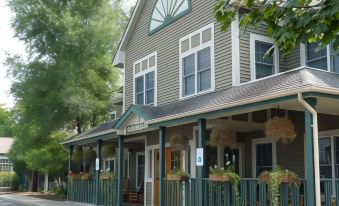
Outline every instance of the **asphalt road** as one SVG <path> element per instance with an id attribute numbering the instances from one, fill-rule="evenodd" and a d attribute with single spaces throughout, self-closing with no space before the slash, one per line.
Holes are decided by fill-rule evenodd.
<path id="1" fill-rule="evenodd" d="M 0 196 L 0 206 L 25 206 L 20 204 L 10 202 L 8 201 L 2 200 Z"/>

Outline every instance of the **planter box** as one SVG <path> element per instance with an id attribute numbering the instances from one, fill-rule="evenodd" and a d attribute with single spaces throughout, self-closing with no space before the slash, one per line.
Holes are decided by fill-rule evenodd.
<path id="1" fill-rule="evenodd" d="M 262 175 L 264 176 L 259 176 L 259 181 L 262 182 L 268 183 L 270 180 L 270 176 L 268 175 Z"/>
<path id="2" fill-rule="evenodd" d="M 297 180 L 294 178 L 290 176 L 286 175 L 280 177 L 280 182 L 283 183 L 295 183 Z"/>
<path id="3" fill-rule="evenodd" d="M 172 181 L 187 181 L 188 179 L 188 177 L 187 176 L 179 175 L 167 175 L 167 180 Z"/>
<path id="4" fill-rule="evenodd" d="M 226 182 L 231 182 L 231 178 L 229 176 L 215 175 L 210 175 L 209 178 L 210 181 Z"/>

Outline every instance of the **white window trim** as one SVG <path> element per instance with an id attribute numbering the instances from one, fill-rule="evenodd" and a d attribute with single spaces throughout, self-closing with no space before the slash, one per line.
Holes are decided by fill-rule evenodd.
<path id="1" fill-rule="evenodd" d="M 339 130 L 331 130 L 327 131 L 320 131 L 319 134 L 319 139 L 324 138 L 330 138 L 331 144 L 331 161 L 332 179 L 332 191 L 334 195 L 336 193 L 335 180 L 336 180 L 335 175 L 335 158 L 334 137 L 339 137 Z M 306 169 L 305 167 L 305 171 L 306 173 Z M 305 160 L 306 162 L 306 157 Z"/>
<path id="2" fill-rule="evenodd" d="M 144 76 L 144 105 L 148 105 L 146 103 L 146 88 L 145 75 L 149 73 L 154 71 L 154 100 L 153 105 L 156 106 L 157 106 L 157 51 L 154 52 L 146 56 L 139 60 L 134 62 L 133 67 L 133 104 L 136 104 L 136 96 L 135 89 L 136 87 L 135 82 L 136 78 L 141 77 L 139 76 Z M 142 65 L 141 65 L 144 60 L 148 59 L 153 56 L 155 56 L 155 66 L 142 71 Z M 139 73 L 135 74 L 135 65 L 139 63 L 140 65 L 140 69 L 141 71 Z"/>
<path id="3" fill-rule="evenodd" d="M 273 169 L 276 168 L 277 164 L 277 157 L 276 142 L 274 139 L 265 137 L 264 138 L 260 138 L 252 139 L 252 177 L 255 178 L 256 178 L 256 146 L 257 144 L 272 143 L 272 163 Z"/>
<path id="4" fill-rule="evenodd" d="M 138 185 L 138 181 L 137 183 L 138 179 L 138 171 L 139 173 L 138 168 L 139 165 L 138 164 L 138 157 L 140 156 L 144 156 L 144 173 L 145 171 L 146 160 L 145 162 L 146 158 L 145 157 L 145 152 L 137 152 L 136 155 L 136 180 L 135 184 L 136 184 L 135 186 L 137 189 Z"/>
<path id="5" fill-rule="evenodd" d="M 240 51 L 239 30 L 239 13 L 237 13 L 235 17 L 235 19 L 231 24 L 231 28 L 232 48 L 232 85 L 235 86 L 240 84 Z"/>
<path id="6" fill-rule="evenodd" d="M 301 44 L 300 47 L 301 64 L 301 66 L 307 66 L 308 63 L 307 58 L 308 60 L 307 53 L 308 53 L 307 49 L 307 45 L 305 44 Z M 327 45 L 326 48 L 327 55 L 326 53 L 327 61 L 327 66 L 328 66 L 327 70 L 317 69 L 322 71 L 334 72 L 334 68 L 332 68 L 333 65 L 331 63 L 331 54 L 330 45 Z M 318 68 L 314 68 L 316 69 Z"/>
<path id="7" fill-rule="evenodd" d="M 179 74 L 180 79 L 179 84 L 179 97 L 180 99 L 184 99 L 189 98 L 207 93 L 212 92 L 215 90 L 215 72 L 214 51 L 214 22 L 212 23 L 207 25 L 196 31 L 195 31 L 184 37 L 179 40 Z M 203 91 L 198 93 L 197 90 L 198 85 L 197 84 L 197 65 L 195 65 L 195 90 L 194 94 L 183 96 L 183 84 L 182 59 L 192 54 L 195 54 L 195 64 L 197 64 L 196 61 L 197 63 L 196 55 L 197 57 L 197 52 L 208 47 L 210 47 L 211 57 L 210 56 L 211 62 L 211 87 L 209 90 Z M 202 32 L 210 28 L 211 30 L 211 40 L 208 42 L 201 44 L 198 46 L 182 53 L 181 50 L 181 46 L 182 42 L 190 38 L 199 33 L 202 34 Z M 200 42 L 202 42 L 202 35 L 200 35 Z M 189 41 L 189 47 L 191 47 L 191 41 Z"/>
<path id="8" fill-rule="evenodd" d="M 255 41 L 258 41 L 273 44 L 274 46 L 273 59 L 274 69 L 274 73 L 271 75 L 278 74 L 279 72 L 279 52 L 278 48 L 273 39 L 267 36 L 260 35 L 252 33 L 250 33 L 250 61 L 251 77 L 251 81 L 256 80 L 256 76 L 255 57 Z"/>
<path id="9" fill-rule="evenodd" d="M 108 114 L 113 115 L 115 115 L 115 118 L 111 120 L 116 120 L 117 118 L 117 112 L 115 111 L 113 111 Z"/>

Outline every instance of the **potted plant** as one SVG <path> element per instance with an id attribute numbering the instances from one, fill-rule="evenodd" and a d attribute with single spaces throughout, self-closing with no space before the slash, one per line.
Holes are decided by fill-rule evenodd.
<path id="1" fill-rule="evenodd" d="M 218 146 L 227 147 L 231 149 L 235 149 L 238 147 L 236 133 L 235 131 L 226 127 L 214 127 L 212 131 L 210 137 L 210 142 L 211 146 Z"/>
<path id="2" fill-rule="evenodd" d="M 83 158 L 84 162 L 88 163 L 93 162 L 96 158 L 96 151 L 90 148 L 89 149 L 85 149 L 83 152 Z"/>
<path id="3" fill-rule="evenodd" d="M 93 179 L 93 176 L 88 172 L 84 172 L 86 173 L 82 173 L 81 178 L 83 180 L 88 180 Z"/>
<path id="4" fill-rule="evenodd" d="M 189 143 L 189 138 L 186 136 L 182 134 L 176 134 L 178 135 L 174 135 L 170 137 L 170 144 L 173 151 L 182 151 L 186 149 Z"/>
<path id="5" fill-rule="evenodd" d="M 286 144 L 294 140 L 296 137 L 295 127 L 293 123 L 290 119 L 283 117 L 274 117 L 266 122 L 265 125 L 265 133 L 266 137 L 276 139 L 274 140 L 280 141 L 284 144 Z"/>
<path id="6" fill-rule="evenodd" d="M 116 153 L 116 149 L 113 143 L 107 143 L 109 144 L 105 144 L 102 149 L 102 157 L 106 159 L 114 157 L 115 153 Z"/>
<path id="7" fill-rule="evenodd" d="M 262 181 L 267 183 L 270 191 L 271 191 L 272 203 L 273 206 L 277 206 L 280 204 L 279 199 L 279 192 L 280 186 L 282 183 L 289 184 L 299 184 L 299 179 L 297 175 L 295 173 L 288 170 L 283 170 L 278 166 L 271 172 L 265 171 L 261 173 L 259 177 L 259 181 Z"/>
<path id="8" fill-rule="evenodd" d="M 76 146 L 72 155 L 72 159 L 71 157 L 72 161 L 73 161 L 77 163 L 79 163 L 83 161 L 83 150 L 81 146 Z"/>
<path id="9" fill-rule="evenodd" d="M 105 180 L 111 180 L 116 178 L 116 174 L 112 172 L 102 172 L 100 175 L 100 179 Z"/>
<path id="10" fill-rule="evenodd" d="M 174 181 L 187 181 L 189 177 L 189 175 L 185 172 L 179 169 L 175 169 L 171 171 L 170 172 L 167 176 L 167 180 Z"/>

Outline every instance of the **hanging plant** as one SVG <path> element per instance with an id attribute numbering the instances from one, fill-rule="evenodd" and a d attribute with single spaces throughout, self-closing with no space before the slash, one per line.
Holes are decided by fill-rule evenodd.
<path id="1" fill-rule="evenodd" d="M 76 146 L 74 151 L 72 155 L 72 161 L 77 162 L 79 163 L 83 161 L 83 150 L 81 146 Z"/>
<path id="2" fill-rule="evenodd" d="M 173 151 L 182 151 L 186 149 L 189 143 L 189 138 L 187 136 L 180 134 L 176 135 L 171 136 L 170 141 L 171 147 Z"/>
<path id="3" fill-rule="evenodd" d="M 236 134 L 236 132 L 226 127 L 214 127 L 212 131 L 210 137 L 210 144 L 215 147 L 221 145 L 222 145 L 231 149 L 236 149 L 238 146 Z"/>
<path id="4" fill-rule="evenodd" d="M 286 144 L 294 140 L 296 137 L 295 127 L 293 123 L 290 119 L 283 117 L 274 117 L 266 122 L 265 125 L 265 133 L 266 137 L 276 139 L 274 140 L 280 141 L 284 144 Z"/>
<path id="5" fill-rule="evenodd" d="M 105 144 L 102 149 L 102 157 L 106 159 L 114 157 L 114 156 L 116 153 L 116 149 L 113 143 L 107 143 L 109 144 Z"/>
<path id="6" fill-rule="evenodd" d="M 85 149 L 83 153 L 83 158 L 84 162 L 88 163 L 93 162 L 96 158 L 96 151 L 92 149 Z"/>

